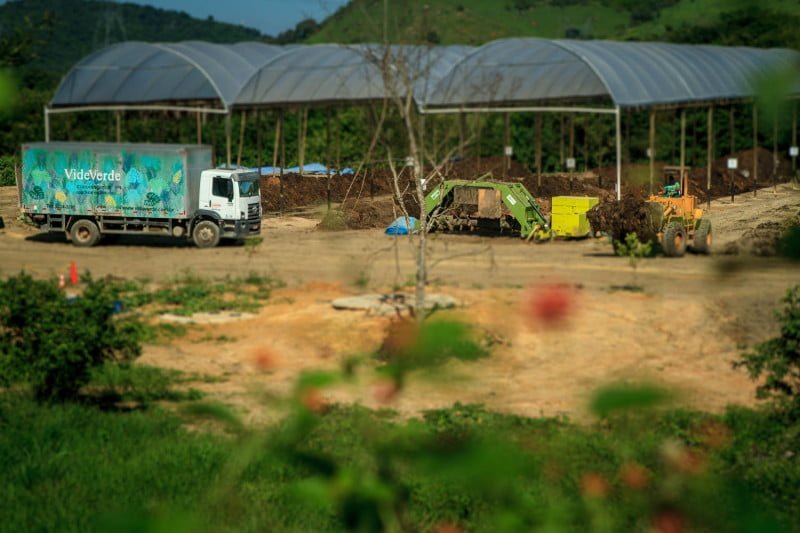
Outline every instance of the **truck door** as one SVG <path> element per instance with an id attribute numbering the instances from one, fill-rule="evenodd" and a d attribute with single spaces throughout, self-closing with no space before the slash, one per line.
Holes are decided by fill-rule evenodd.
<path id="1" fill-rule="evenodd" d="M 200 199 L 200 209 L 217 212 L 223 220 L 234 220 L 239 218 L 236 208 L 237 202 L 235 185 L 233 181 L 229 176 L 217 175 L 213 175 L 209 181 L 203 180 L 201 188 Z"/>

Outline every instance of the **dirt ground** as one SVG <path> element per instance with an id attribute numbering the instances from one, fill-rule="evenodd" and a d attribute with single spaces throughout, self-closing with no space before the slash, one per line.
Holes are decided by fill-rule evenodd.
<path id="1" fill-rule="evenodd" d="M 482 403 L 491 408 L 527 415 L 569 414 L 580 419 L 590 391 L 612 380 L 647 379 L 675 388 L 681 404 L 718 411 L 730 403 L 752 404 L 755 387 L 741 370 L 732 370 L 730 362 L 747 347 L 776 333 L 773 313 L 786 289 L 800 281 L 800 266 L 769 257 L 687 256 L 681 259 L 653 258 L 640 263 L 636 277 L 644 292 L 615 291 L 612 286 L 633 283 L 633 271 L 625 260 L 612 256 L 609 243 L 599 240 L 531 244 L 512 237 L 484 237 L 472 235 L 432 235 L 430 250 L 431 290 L 457 298 L 461 305 L 452 313 L 468 321 L 494 344 L 490 357 L 477 362 L 449 364 L 437 379 L 418 378 L 389 406 L 407 414 L 454 403 Z M 316 229 L 320 212 L 264 220 L 263 242 L 254 249 L 230 245 L 201 251 L 179 241 L 125 237 L 118 242 L 89 249 L 75 248 L 58 235 L 42 235 L 16 221 L 15 189 L 1 188 L 0 215 L 5 218 L 6 230 L 0 230 L 0 277 L 26 271 L 42 277 L 66 273 L 70 261 L 98 276 L 110 275 L 166 282 L 185 269 L 210 278 L 261 273 L 287 282 L 254 318 L 199 326 L 169 344 L 146 346 L 140 362 L 220 377 L 220 381 L 195 384 L 216 399 L 233 404 L 254 421 L 268 419 L 271 412 L 261 393 L 286 393 L 300 370 L 337 367 L 346 356 L 377 349 L 390 319 L 357 311 L 335 311 L 330 300 L 345 295 L 392 290 L 413 280 L 413 255 L 407 239 L 386 236 L 380 229 L 325 232 Z M 736 197 L 713 201 L 709 214 L 714 226 L 714 247 L 719 250 L 762 222 L 788 218 L 800 213 L 800 190 L 783 185 Z M 520 309 L 526 297 L 540 285 L 556 281 L 575 287 L 575 309 L 565 329 L 552 330 L 527 324 Z M 369 378 L 357 384 L 330 391 L 330 400 L 377 405 Z M 275 367 L 260 371 L 253 361 L 267 352 Z M 224 335 L 225 342 L 206 340 Z"/>

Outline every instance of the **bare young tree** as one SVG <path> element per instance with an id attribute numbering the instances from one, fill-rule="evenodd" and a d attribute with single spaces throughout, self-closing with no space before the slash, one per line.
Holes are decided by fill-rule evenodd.
<path id="1" fill-rule="evenodd" d="M 424 152 L 424 138 L 423 117 L 416 108 L 415 93 L 424 89 L 430 78 L 430 73 L 440 51 L 432 47 L 395 45 L 384 44 L 359 47 L 361 51 L 372 65 L 376 66 L 382 79 L 384 90 L 384 101 L 390 105 L 399 119 L 408 155 L 406 159 L 411 170 L 409 179 L 403 179 L 404 171 L 398 167 L 394 152 L 390 144 L 386 142 L 386 155 L 388 166 L 391 172 L 394 197 L 410 230 L 412 216 L 418 220 L 416 232 L 409 232 L 409 241 L 414 248 L 415 258 L 415 291 L 414 314 L 419 321 L 425 318 L 426 287 L 428 279 L 428 234 L 436 217 L 428 215 L 425 205 L 426 190 L 438 184 L 443 178 L 442 169 L 454 152 L 447 152 L 438 162 Z M 412 206 L 407 201 L 409 192 L 414 196 Z"/>

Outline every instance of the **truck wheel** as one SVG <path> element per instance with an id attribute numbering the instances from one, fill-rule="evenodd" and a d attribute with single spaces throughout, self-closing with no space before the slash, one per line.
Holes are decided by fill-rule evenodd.
<path id="1" fill-rule="evenodd" d="M 694 252 L 700 254 L 709 254 L 711 250 L 712 240 L 712 233 L 711 222 L 706 219 L 701 219 L 697 227 L 694 238 L 692 247 Z"/>
<path id="2" fill-rule="evenodd" d="M 99 229 L 93 221 L 85 219 L 82 219 L 75 222 L 70 229 L 70 235 L 73 245 L 81 247 L 89 247 L 93 246 L 99 241 L 100 235 Z"/>
<path id="3" fill-rule="evenodd" d="M 209 220 L 202 220 L 195 225 L 192 234 L 194 244 L 200 248 L 208 248 L 217 246 L 220 240 L 221 235 L 219 226 L 215 223 Z"/>
<path id="4" fill-rule="evenodd" d="M 686 233 L 682 224 L 678 221 L 673 221 L 668 224 L 663 236 L 662 245 L 665 255 L 669 257 L 681 257 L 685 254 L 686 248 Z"/>

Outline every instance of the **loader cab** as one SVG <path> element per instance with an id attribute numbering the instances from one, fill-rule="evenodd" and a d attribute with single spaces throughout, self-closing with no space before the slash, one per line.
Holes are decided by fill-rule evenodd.
<path id="1" fill-rule="evenodd" d="M 257 173 L 224 169 L 212 169 L 203 171 L 200 182 L 199 201 L 199 209 L 216 213 L 220 219 L 229 221 L 236 220 L 260 219 L 260 202 L 259 177 Z"/>

